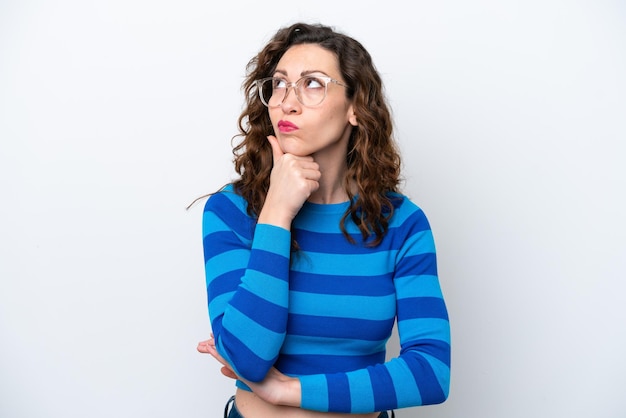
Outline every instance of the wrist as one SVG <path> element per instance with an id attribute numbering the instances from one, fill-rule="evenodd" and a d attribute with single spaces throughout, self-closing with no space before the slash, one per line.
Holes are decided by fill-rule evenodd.
<path id="1" fill-rule="evenodd" d="M 281 227 L 287 230 L 290 230 L 293 217 L 288 214 L 283 213 L 279 210 L 274 210 L 265 206 L 264 206 L 259 215 L 258 219 L 258 223 L 263 224 L 267 224 L 276 226 Z"/>
<path id="2" fill-rule="evenodd" d="M 292 377 L 287 380 L 286 385 L 286 389 L 284 392 L 284 398 L 281 403 L 285 405 L 298 408 L 301 407 L 301 386 L 300 381 L 297 377 Z"/>

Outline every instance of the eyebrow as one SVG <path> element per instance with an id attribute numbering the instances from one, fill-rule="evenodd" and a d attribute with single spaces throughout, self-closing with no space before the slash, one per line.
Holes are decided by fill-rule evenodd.
<path id="1" fill-rule="evenodd" d="M 328 77 L 330 77 L 328 74 L 323 71 L 319 70 L 307 70 L 300 73 L 300 77 L 301 77 L 316 73 L 320 73 Z M 279 73 L 287 77 L 288 75 L 287 71 L 279 69 L 275 69 L 275 73 Z"/>

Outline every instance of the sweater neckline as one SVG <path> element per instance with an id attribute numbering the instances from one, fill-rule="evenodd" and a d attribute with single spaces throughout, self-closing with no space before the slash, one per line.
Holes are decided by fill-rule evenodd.
<path id="1" fill-rule="evenodd" d="M 306 201 L 303 205 L 303 210 L 310 211 L 310 212 L 331 214 L 338 213 L 344 213 L 348 208 L 350 204 L 350 201 L 348 201 L 337 203 L 323 204 Z"/>

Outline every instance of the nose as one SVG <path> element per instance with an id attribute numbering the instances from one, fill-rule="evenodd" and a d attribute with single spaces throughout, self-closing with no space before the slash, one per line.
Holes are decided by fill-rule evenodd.
<path id="1" fill-rule="evenodd" d="M 300 103 L 297 94 L 297 88 L 295 84 L 290 84 L 287 88 L 285 95 L 281 103 L 281 107 L 285 113 L 291 113 L 299 111 L 300 107 Z M 293 95 L 289 94 L 293 91 Z"/>

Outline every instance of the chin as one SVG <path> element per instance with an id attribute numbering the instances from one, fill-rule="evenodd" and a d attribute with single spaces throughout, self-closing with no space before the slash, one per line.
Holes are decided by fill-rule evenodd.
<path id="1" fill-rule="evenodd" d="M 305 157 L 310 156 L 313 154 L 309 152 L 287 151 L 285 151 L 288 153 L 293 155 L 297 157 Z"/>
<path id="2" fill-rule="evenodd" d="M 311 150 L 306 149 L 298 145 L 296 141 L 291 140 L 279 139 L 279 143 L 283 152 L 291 154 L 297 156 L 307 156 L 311 154 Z"/>

